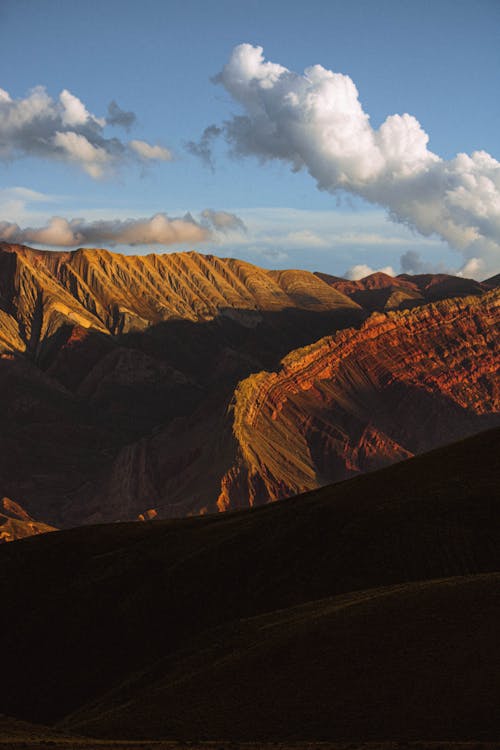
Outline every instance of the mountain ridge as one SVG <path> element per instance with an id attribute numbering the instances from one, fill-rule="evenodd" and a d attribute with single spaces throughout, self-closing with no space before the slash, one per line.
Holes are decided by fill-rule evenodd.
<path id="1" fill-rule="evenodd" d="M 193 252 L 140 255 L 125 255 L 104 250 L 82 248 L 71 252 L 38 251 L 24 246 L 15 246 L 0 243 L 0 260 L 4 277 L 10 272 L 12 278 L 3 283 L 2 306 L 8 313 L 17 312 L 21 326 L 26 326 L 26 318 L 35 317 L 35 307 L 42 294 L 43 311 L 48 320 L 42 333 L 53 332 L 56 325 L 77 323 L 83 327 L 114 334 L 143 329 L 149 325 L 175 318 L 197 321 L 208 320 L 227 309 L 255 312 L 264 311 L 271 312 L 295 307 L 308 310 L 360 309 L 357 304 L 307 271 L 280 272 L 266 271 L 246 262 Z M 31 299 L 31 307 L 26 310 L 15 302 Z M 69 308 L 72 299 L 75 310 Z M 53 320 L 58 312 L 60 320 Z"/>

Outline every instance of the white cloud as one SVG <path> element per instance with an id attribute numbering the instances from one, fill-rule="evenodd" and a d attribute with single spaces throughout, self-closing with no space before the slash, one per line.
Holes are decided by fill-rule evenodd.
<path id="1" fill-rule="evenodd" d="M 263 160 L 277 159 L 288 163 L 293 170 L 307 169 L 320 189 L 335 193 L 345 191 L 386 208 L 392 219 L 412 227 L 426 237 L 437 235 L 463 254 L 464 263 L 476 257 L 483 261 L 483 271 L 498 271 L 500 264 L 500 163 L 482 150 L 469 155 L 460 154 L 447 162 L 428 149 L 428 136 L 415 117 L 408 114 L 389 116 L 378 129 L 372 128 L 368 115 L 362 108 L 355 85 L 349 77 L 316 65 L 306 69 L 301 76 L 280 65 L 265 61 L 262 48 L 243 43 L 234 49 L 230 59 L 216 79 L 241 106 L 244 113 L 227 120 L 220 129 L 236 156 L 254 155 Z M 209 143 L 206 138 L 203 147 L 205 160 L 210 159 Z"/>
<path id="2" fill-rule="evenodd" d="M 378 269 L 374 269 L 365 264 L 357 264 L 347 270 L 343 276 L 347 279 L 356 281 L 377 272 L 383 273 L 390 276 L 395 276 L 396 274 L 394 270 L 391 266 L 387 266 Z"/>
<path id="3" fill-rule="evenodd" d="M 64 159 L 75 163 L 82 167 L 90 176 L 97 179 L 103 176 L 104 171 L 109 164 L 113 161 L 113 156 L 102 147 L 93 145 L 86 136 L 73 132 L 61 132 L 57 131 L 53 137 L 53 144 L 62 155 Z"/>
<path id="4" fill-rule="evenodd" d="M 168 149 L 158 145 L 151 145 L 144 141 L 138 140 L 132 140 L 129 144 L 132 149 L 143 159 L 148 160 L 171 161 L 173 158 L 172 152 Z"/>
<path id="5" fill-rule="evenodd" d="M 283 243 L 290 247 L 295 247 L 324 248 L 328 248 L 331 244 L 331 240 L 313 231 L 306 229 L 289 232 L 289 233 L 284 236 Z"/>
<path id="6" fill-rule="evenodd" d="M 136 119 L 134 113 L 123 111 L 114 101 L 109 104 L 107 118 L 100 118 L 91 113 L 80 99 L 66 89 L 62 91 L 57 100 L 52 99 L 43 87 L 39 86 L 31 90 L 26 97 L 13 100 L 6 91 L 0 88 L 0 158 L 11 159 L 30 156 L 61 161 L 78 166 L 95 179 L 101 178 L 129 160 L 170 161 L 173 155 L 167 148 L 135 139 L 128 143 L 116 137 L 105 136 L 105 128 L 109 125 L 130 128 Z"/>
<path id="7" fill-rule="evenodd" d="M 62 106 L 61 118 L 63 125 L 72 126 L 84 125 L 88 120 L 92 119 L 92 115 L 87 110 L 84 104 L 75 96 L 65 89 L 60 94 L 59 99 Z"/>
<path id="8" fill-rule="evenodd" d="M 60 247 L 127 245 L 131 246 L 156 244 L 167 245 L 191 243 L 195 244 L 217 239 L 217 231 L 226 232 L 229 225 L 233 231 L 241 229 L 244 225 L 237 215 L 221 211 L 212 211 L 207 209 L 201 213 L 201 221 L 197 221 L 189 212 L 180 218 L 170 218 L 164 213 L 159 213 L 147 218 L 105 220 L 101 219 L 91 221 L 77 218 L 69 220 L 58 216 L 51 217 L 44 226 L 21 228 L 17 222 L 0 221 L 0 241 Z M 209 222 L 206 218 L 212 214 Z"/>
<path id="9" fill-rule="evenodd" d="M 190 218 L 171 218 L 161 213 L 145 219 L 101 220 L 90 222 L 80 219 L 67 220 L 61 217 L 52 217 L 44 227 L 29 227 L 22 229 L 15 223 L 0 222 L 0 240 L 15 243 L 40 244 L 50 246 L 67 247 L 122 244 L 127 245 L 157 244 L 168 245 L 176 243 L 194 243 L 206 241 L 209 237 L 209 231 Z"/>
<path id="10" fill-rule="evenodd" d="M 0 219 L 4 218 L 12 222 L 23 222 L 28 218 L 38 219 L 37 211 L 33 211 L 27 207 L 33 205 L 43 213 L 44 204 L 52 204 L 57 201 L 57 196 L 47 194 L 24 187 L 18 186 L 6 188 L 0 188 Z"/>

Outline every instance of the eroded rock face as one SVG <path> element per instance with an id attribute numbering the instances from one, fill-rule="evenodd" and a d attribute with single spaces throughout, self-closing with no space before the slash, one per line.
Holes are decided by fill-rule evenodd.
<path id="1" fill-rule="evenodd" d="M 264 372 L 251 376 L 238 385 L 233 404 L 234 434 L 238 444 L 237 457 L 222 480 L 218 506 L 220 510 L 267 502 L 308 490 L 402 459 L 473 432 L 498 420 L 500 405 L 498 326 L 500 322 L 500 293 L 496 291 L 483 296 L 449 300 L 410 311 L 385 314 L 375 313 L 357 330 L 343 331 L 287 355 L 278 372 Z"/>

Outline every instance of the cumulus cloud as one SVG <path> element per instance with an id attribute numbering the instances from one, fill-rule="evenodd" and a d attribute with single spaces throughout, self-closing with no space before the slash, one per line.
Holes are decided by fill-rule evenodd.
<path id="1" fill-rule="evenodd" d="M 107 118 L 100 118 L 91 113 L 80 99 L 66 89 L 62 91 L 57 100 L 51 98 L 43 87 L 35 87 L 25 98 L 14 99 L 4 90 L 0 88 L 0 159 L 13 159 L 25 156 L 32 156 L 74 164 L 96 179 L 100 178 L 128 160 L 152 160 L 163 161 L 171 159 L 171 153 L 163 147 L 149 144 L 143 141 L 124 142 L 118 138 L 105 136 L 105 129 L 108 125 L 121 126 L 128 129 L 135 121 L 135 113 L 123 111 L 114 101 L 109 104 Z"/>
<path id="2" fill-rule="evenodd" d="M 202 219 L 204 222 L 218 231 L 225 232 L 246 232 L 246 227 L 242 219 L 235 214 L 224 211 L 216 211 L 212 209 L 206 209 L 201 213 Z"/>
<path id="3" fill-rule="evenodd" d="M 395 276 L 396 274 L 394 270 L 391 266 L 387 266 L 378 269 L 374 269 L 365 264 L 357 264 L 347 270 L 344 275 L 345 279 L 356 281 L 374 273 L 379 272 L 386 274 L 390 276 Z"/>
<path id="4" fill-rule="evenodd" d="M 202 212 L 201 221 L 197 221 L 189 212 L 180 218 L 170 218 L 163 212 L 147 218 L 86 221 L 78 218 L 69 220 L 62 217 L 54 216 L 43 226 L 22 228 L 15 222 L 0 221 L 0 241 L 58 247 L 70 247 L 103 245 L 112 246 L 121 244 L 130 246 L 156 244 L 164 245 L 205 242 L 214 238 L 217 231 L 227 231 L 228 221 L 233 229 L 245 227 L 243 223 L 236 215 L 220 211 L 207 210 Z M 207 211 L 210 218 L 210 227 L 207 219 Z"/>
<path id="5" fill-rule="evenodd" d="M 463 254 L 465 265 L 474 258 L 482 260 L 484 270 L 497 271 L 500 264 L 500 163 L 484 151 L 458 155 L 450 160 L 442 159 L 428 148 L 429 137 L 416 118 L 408 113 L 389 115 L 378 129 L 373 128 L 359 100 L 357 88 L 349 76 L 333 72 L 317 64 L 298 74 L 278 64 L 266 61 L 261 47 L 242 44 L 234 49 L 228 62 L 215 79 L 242 108 L 243 114 L 234 116 L 220 127 L 235 156 L 255 155 L 262 160 L 280 160 L 289 164 L 294 171 L 306 169 L 316 181 L 318 188 L 335 194 L 344 191 L 386 208 L 393 220 L 406 224 L 425 236 L 437 235 Z M 199 145 L 200 150 L 210 148 L 206 130 Z"/>

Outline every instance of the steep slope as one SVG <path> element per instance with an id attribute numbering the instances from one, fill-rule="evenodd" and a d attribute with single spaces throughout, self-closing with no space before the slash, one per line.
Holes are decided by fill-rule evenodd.
<path id="1" fill-rule="evenodd" d="M 499 735 L 498 713 L 490 708 L 498 698 L 498 574 L 500 567 L 500 528 L 492 520 L 498 516 L 498 457 L 500 433 L 497 429 L 409 461 L 280 503 L 244 512 L 180 520 L 81 528 L 22 540 L 0 547 L 0 598 L 9 604 L 0 618 L 3 678 L 9 689 L 3 700 L 3 711 L 26 720 L 48 722 L 65 719 L 66 727 L 110 736 L 120 724 L 121 734 L 133 737 L 147 736 L 240 738 L 301 739 L 300 727 L 310 726 L 309 739 L 359 739 L 361 731 L 376 739 L 419 737 L 494 738 Z M 421 586 L 405 584 L 459 576 L 466 579 Z M 399 584 L 399 589 L 353 596 L 357 592 Z M 418 727 L 427 709 L 430 722 Z M 428 678 L 431 663 L 437 681 Z"/>
<path id="2" fill-rule="evenodd" d="M 500 286 L 500 273 L 483 281 L 483 284 L 489 288 L 496 288 Z"/>
<path id="3" fill-rule="evenodd" d="M 486 295 L 446 301 L 405 312 L 373 315 L 357 330 L 344 331 L 288 355 L 277 372 L 264 372 L 251 376 L 238 385 L 233 405 L 233 430 L 238 446 L 236 459 L 224 477 L 218 503 L 220 510 L 275 500 L 399 460 L 499 421 L 500 409 L 498 327 L 500 320 L 500 295 L 497 290 Z"/>

